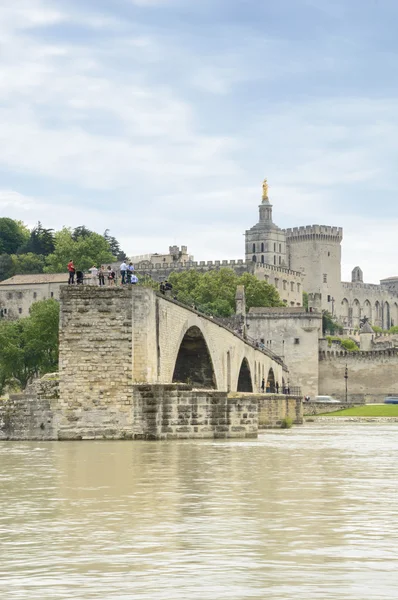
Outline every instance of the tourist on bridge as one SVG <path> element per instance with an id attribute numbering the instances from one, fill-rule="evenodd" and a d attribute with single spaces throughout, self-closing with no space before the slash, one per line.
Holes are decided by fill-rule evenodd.
<path id="1" fill-rule="evenodd" d="M 164 287 L 166 295 L 171 296 L 171 292 L 173 288 L 172 284 L 166 280 L 164 283 Z"/>
<path id="2" fill-rule="evenodd" d="M 278 394 L 279 392 L 279 384 L 277 381 L 275 384 L 276 393 Z"/>
<path id="3" fill-rule="evenodd" d="M 69 273 L 69 278 L 68 283 L 69 285 L 74 284 L 75 271 L 76 271 L 74 264 L 72 259 L 71 259 L 68 264 L 67 268 Z"/>
<path id="4" fill-rule="evenodd" d="M 134 270 L 134 266 L 133 266 L 132 262 L 130 262 L 127 268 L 127 283 L 132 283 L 132 278 Z"/>
<path id="5" fill-rule="evenodd" d="M 97 286 L 98 276 L 98 269 L 94 264 L 89 270 L 91 277 L 91 285 L 95 286 L 96 284 Z"/>
<path id="6" fill-rule="evenodd" d="M 104 265 L 101 265 L 98 272 L 99 284 L 99 286 L 104 286 L 105 284 L 105 269 Z"/>
<path id="7" fill-rule="evenodd" d="M 110 265 L 107 269 L 108 273 L 107 277 L 108 279 L 108 285 L 110 286 L 114 286 L 115 284 L 115 272 Z"/>
<path id="8" fill-rule="evenodd" d="M 128 270 L 128 266 L 124 260 L 120 266 L 121 279 L 121 283 L 123 286 L 126 282 L 126 275 Z"/>
<path id="9" fill-rule="evenodd" d="M 265 379 L 263 378 L 262 377 L 261 388 L 262 393 L 264 393 L 265 389 Z"/>
<path id="10" fill-rule="evenodd" d="M 161 281 L 159 287 L 159 289 L 160 293 L 164 295 L 165 293 L 165 285 L 163 281 Z"/>

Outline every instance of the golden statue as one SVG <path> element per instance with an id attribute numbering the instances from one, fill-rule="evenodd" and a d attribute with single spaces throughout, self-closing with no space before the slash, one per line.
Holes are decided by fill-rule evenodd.
<path id="1" fill-rule="evenodd" d="M 265 199 L 269 198 L 268 197 L 268 186 L 267 179 L 264 179 L 262 186 L 263 190 L 262 198 Z"/>

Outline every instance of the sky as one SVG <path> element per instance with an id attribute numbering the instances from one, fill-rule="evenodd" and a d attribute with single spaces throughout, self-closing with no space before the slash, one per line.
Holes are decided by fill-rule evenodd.
<path id="1" fill-rule="evenodd" d="M 46 228 L 86 226 L 101 233 L 108 228 L 129 255 L 168 251 L 169 244 L 186 245 L 196 260 L 244 259 L 244 231 L 257 222 L 263 179 L 267 177 L 275 222 L 282 228 L 321 223 L 343 227 L 343 280 L 349 280 L 353 266 L 361 266 L 365 281 L 376 283 L 382 278 L 398 274 L 397 257 L 398 210 L 396 200 L 398 188 L 398 40 L 396 33 L 398 2 L 393 0 L 166 0 L 16 0 L 0 3 L 0 215 L 20 219 L 32 227 L 39 219 Z"/>

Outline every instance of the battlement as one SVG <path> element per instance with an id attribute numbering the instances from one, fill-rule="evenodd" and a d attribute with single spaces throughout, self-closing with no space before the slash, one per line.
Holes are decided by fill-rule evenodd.
<path id="1" fill-rule="evenodd" d="M 156 270 L 178 270 L 202 268 L 218 268 L 223 267 L 227 268 L 229 267 L 234 268 L 237 266 L 242 266 L 246 264 L 252 264 L 250 260 L 245 261 L 241 258 L 236 260 L 206 261 L 191 261 L 175 262 L 166 264 L 162 263 L 147 263 L 143 264 L 139 262 L 135 264 L 135 270 L 139 272 L 141 270 L 147 271 Z"/>
<path id="2" fill-rule="evenodd" d="M 342 289 L 349 290 L 355 292 L 356 290 L 360 291 L 363 290 L 367 290 L 373 294 L 378 294 L 382 296 L 387 296 L 385 295 L 394 296 L 398 296 L 397 292 L 393 290 L 389 290 L 385 287 L 375 284 L 364 283 L 356 282 L 341 282 Z"/>
<path id="3" fill-rule="evenodd" d="M 284 274 L 292 275 L 297 277 L 301 277 L 302 273 L 301 272 L 292 270 L 288 268 L 269 264 L 267 263 L 255 263 L 255 269 L 262 269 L 272 271 L 278 273 L 286 273 Z M 248 263 L 253 262 L 251 261 L 247 261 Z"/>
<path id="4" fill-rule="evenodd" d="M 319 352 L 319 360 L 338 360 L 359 362 L 360 361 L 373 361 L 378 360 L 382 361 L 395 360 L 398 356 L 398 347 L 392 347 L 392 348 L 377 350 L 353 352 L 349 352 L 343 349 L 339 350 L 331 349 L 327 351 L 323 350 Z"/>
<path id="5" fill-rule="evenodd" d="M 339 227 L 320 225 L 314 224 L 316 225 L 310 225 L 284 229 L 288 243 L 289 242 L 318 239 L 326 239 L 335 241 L 339 243 L 342 241 L 343 235 L 343 228 Z"/>

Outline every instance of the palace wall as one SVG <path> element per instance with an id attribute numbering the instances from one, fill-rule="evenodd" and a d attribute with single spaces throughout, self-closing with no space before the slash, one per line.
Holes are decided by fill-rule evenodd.
<path id="1" fill-rule="evenodd" d="M 345 370 L 347 366 L 348 382 L 348 402 L 383 402 L 385 397 L 390 394 L 398 395 L 398 348 L 392 348 L 387 350 L 351 353 L 341 350 L 321 351 L 319 355 L 319 395 L 330 395 L 341 401 L 345 401 Z"/>
<path id="2" fill-rule="evenodd" d="M 268 348 L 283 358 L 289 369 L 289 381 L 290 387 L 297 386 L 301 387 L 302 395 L 308 395 L 312 397 L 318 394 L 318 341 L 322 331 L 322 317 L 320 312 L 307 312 L 302 308 L 276 308 L 251 308 L 247 316 L 248 335 L 264 344 Z M 279 381 L 280 387 L 283 382 Z"/>
<path id="3" fill-rule="evenodd" d="M 340 294 L 336 303 L 334 312 L 340 322 L 347 327 L 359 328 L 360 323 L 360 319 L 366 316 L 372 325 L 378 326 L 388 330 L 393 325 L 398 325 L 398 295 L 383 286 L 358 282 L 341 282 Z"/>

